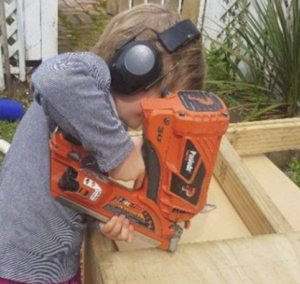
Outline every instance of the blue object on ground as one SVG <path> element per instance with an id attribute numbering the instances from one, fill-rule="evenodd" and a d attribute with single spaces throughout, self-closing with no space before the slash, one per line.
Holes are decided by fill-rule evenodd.
<path id="1" fill-rule="evenodd" d="M 23 105 L 19 102 L 7 99 L 1 99 L 0 97 L 0 120 L 14 121 L 22 118 L 24 114 L 24 109 Z"/>

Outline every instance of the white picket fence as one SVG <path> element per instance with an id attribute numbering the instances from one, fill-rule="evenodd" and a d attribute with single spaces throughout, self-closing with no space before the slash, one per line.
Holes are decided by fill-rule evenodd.
<path id="1" fill-rule="evenodd" d="M 25 81 L 26 71 L 25 62 L 30 61 L 40 61 L 55 55 L 57 54 L 58 36 L 57 32 L 58 28 L 58 0 L 0 0 L 5 2 L 6 29 L 7 33 L 10 64 L 11 73 L 18 77 L 21 81 Z M 3 56 L 2 52 L 0 52 L 0 89 L 4 89 L 5 85 L 4 79 Z M 0 50 L 4 42 L 0 36 Z"/>

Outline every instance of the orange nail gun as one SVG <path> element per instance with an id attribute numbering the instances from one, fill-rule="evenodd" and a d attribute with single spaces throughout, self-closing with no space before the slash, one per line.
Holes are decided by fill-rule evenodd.
<path id="1" fill-rule="evenodd" d="M 58 131 L 53 134 L 50 141 L 51 157 L 51 188 L 52 196 L 64 204 L 80 210 L 89 215 L 106 223 L 112 216 L 124 214 L 131 222 L 135 228 L 136 236 L 144 239 L 164 250 L 174 252 L 181 235 L 183 227 L 188 228 L 191 219 L 205 207 L 208 188 L 211 178 L 222 135 L 226 132 L 229 122 L 228 112 L 224 104 L 218 97 L 211 93 L 196 91 L 181 91 L 163 98 L 152 99 L 141 103 L 143 119 L 144 149 L 146 169 L 146 175 L 142 188 L 136 191 L 130 191 L 110 178 L 107 174 L 100 171 L 94 158 L 80 144 L 65 137 L 62 132 Z"/>

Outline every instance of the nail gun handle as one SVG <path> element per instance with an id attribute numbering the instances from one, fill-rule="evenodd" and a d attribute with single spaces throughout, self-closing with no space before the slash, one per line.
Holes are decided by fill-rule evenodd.
<path id="1" fill-rule="evenodd" d="M 151 142 L 146 139 L 145 138 L 142 150 L 143 156 L 145 162 L 147 177 L 147 197 L 157 203 L 158 198 L 159 184 L 161 172 L 161 170 L 158 156 L 154 148 L 151 143 Z"/>

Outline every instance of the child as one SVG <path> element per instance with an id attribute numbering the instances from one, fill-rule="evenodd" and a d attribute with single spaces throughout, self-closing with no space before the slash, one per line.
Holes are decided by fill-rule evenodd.
<path id="1" fill-rule="evenodd" d="M 114 17 L 106 29 L 91 53 L 67 53 L 48 60 L 42 64 L 33 75 L 31 88 L 36 98 L 22 120 L 15 134 L 12 145 L 3 165 L 0 184 L 0 284 L 17 283 L 33 283 L 37 284 L 48 283 L 77 283 L 75 278 L 79 265 L 83 231 L 86 226 L 86 218 L 83 214 L 60 204 L 50 197 L 49 134 L 58 126 L 81 142 L 85 149 L 93 152 L 100 168 L 114 178 L 125 180 L 135 180 L 135 188 L 139 188 L 143 180 L 145 168 L 141 153 L 142 140 L 136 137 L 130 138 L 124 128 L 123 124 L 133 128 L 139 127 L 141 123 L 140 101 L 160 96 L 165 87 L 174 92 L 183 89 L 202 89 L 204 76 L 204 63 L 200 41 L 191 42 L 174 53 L 168 53 L 158 40 L 157 34 L 168 29 L 180 21 L 178 14 L 158 5 L 151 4 L 138 6 Z M 110 64 L 117 47 L 127 39 L 137 34 L 136 40 L 149 40 L 160 55 L 161 72 L 165 76 L 148 90 L 143 89 L 129 96 L 123 94 L 110 87 L 110 73 L 106 64 Z M 133 228 L 125 216 L 113 217 L 107 224 L 101 224 L 100 229 L 103 234 L 113 240 L 131 241 L 133 237 Z"/>

